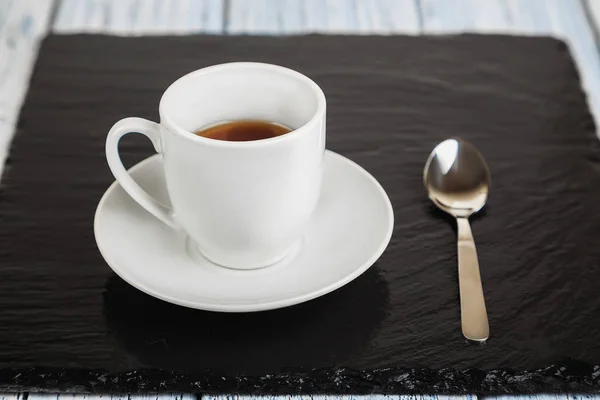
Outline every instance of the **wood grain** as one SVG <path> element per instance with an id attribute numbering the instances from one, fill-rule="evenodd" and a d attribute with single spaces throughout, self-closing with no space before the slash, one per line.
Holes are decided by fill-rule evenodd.
<path id="1" fill-rule="evenodd" d="M 132 396 L 127 394 L 117 395 L 100 395 L 78 394 L 65 394 L 35 393 L 29 393 L 27 399 L 34 400 L 111 400 L 131 400 L 132 398 L 136 400 L 196 400 L 196 396 L 192 395 L 170 394 L 137 395 Z M 0 400 L 3 400 L 1 396 Z M 13 399 L 5 399 L 9 400 Z"/>

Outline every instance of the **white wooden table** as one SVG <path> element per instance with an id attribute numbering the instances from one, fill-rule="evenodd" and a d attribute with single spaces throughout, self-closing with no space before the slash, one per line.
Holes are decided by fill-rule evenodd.
<path id="1" fill-rule="evenodd" d="M 287 35 L 308 33 L 397 34 L 440 34 L 470 32 L 530 35 L 550 35 L 564 39 L 570 46 L 576 60 L 591 109 L 598 124 L 600 120 L 600 53 L 596 38 L 596 27 L 600 25 L 600 0 L 0 0 L 0 176 L 3 167 L 40 41 L 47 34 L 99 33 L 121 35 L 251 34 Z M 29 394 L 28 400 L 72 400 L 97 399 L 103 396 Z M 343 399 L 371 399 L 407 400 L 432 399 L 428 396 L 350 396 Z M 522 396 L 545 400 L 590 399 L 590 396 L 543 396 Z M 20 400 L 24 394 L 0 394 L 0 400 Z M 194 396 L 167 395 L 159 397 L 166 399 L 192 400 Z M 329 400 L 331 396 L 306 396 L 301 399 Z M 127 396 L 104 396 L 116 400 L 127 399 Z M 135 396 L 140 399 L 157 399 L 157 396 Z M 466 400 L 473 397 L 459 397 L 453 399 Z M 233 395 L 219 400 L 233 400 Z M 218 400 L 207 395 L 205 400 Z M 507 400 L 505 396 L 496 400 Z"/>

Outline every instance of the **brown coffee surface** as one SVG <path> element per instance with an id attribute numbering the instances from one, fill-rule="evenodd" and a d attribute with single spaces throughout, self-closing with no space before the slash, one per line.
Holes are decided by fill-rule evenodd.
<path id="1" fill-rule="evenodd" d="M 266 139 L 283 135 L 290 132 L 290 129 L 282 125 L 276 123 L 258 120 L 241 120 L 217 124 L 195 132 L 196 135 L 217 140 L 230 141 L 250 141 Z"/>

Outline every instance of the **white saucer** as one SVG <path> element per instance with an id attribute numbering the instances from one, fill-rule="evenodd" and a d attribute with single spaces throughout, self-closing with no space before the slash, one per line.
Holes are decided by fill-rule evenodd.
<path id="1" fill-rule="evenodd" d="M 185 234 L 173 230 L 156 219 L 134 202 L 115 181 L 102 197 L 96 211 L 94 227 L 96 241 L 101 253 L 109 265 L 122 279 L 143 292 L 171 303 L 204 310 L 227 312 L 251 312 L 285 307 L 310 300 L 336 290 L 361 275 L 380 257 L 390 241 L 394 223 L 393 211 L 389 198 L 379 183 L 365 170 L 347 158 L 327 150 L 324 159 L 324 177 L 321 197 L 314 215 L 296 249 L 281 262 L 263 269 L 244 271 L 227 269 L 212 264 L 200 254 L 190 250 Z M 157 154 L 139 163 L 128 172 L 149 193 L 165 204 L 169 204 L 162 166 L 162 159 Z"/>

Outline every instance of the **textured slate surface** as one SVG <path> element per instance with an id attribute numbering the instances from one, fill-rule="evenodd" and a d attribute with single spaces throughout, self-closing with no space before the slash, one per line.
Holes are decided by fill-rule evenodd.
<path id="1" fill-rule="evenodd" d="M 563 43 L 553 39 L 491 36 L 421 37 L 321 37 L 269 38 L 249 37 L 125 38 L 74 36 L 48 38 L 43 46 L 19 125 L 0 199 L 0 387 L 112 391 L 375 392 L 388 390 L 414 392 L 506 392 L 589 390 L 600 384 L 600 346 L 600 212 L 600 151 L 574 66 Z M 305 72 L 322 86 L 328 98 L 328 147 L 355 160 L 373 174 L 389 192 L 396 215 L 395 232 L 388 250 L 370 271 L 350 285 L 326 297 L 288 309 L 257 314 L 227 315 L 184 309 L 148 297 L 116 278 L 97 252 L 92 235 L 92 218 L 98 199 L 112 180 L 103 156 L 103 141 L 108 128 L 119 118 L 133 115 L 156 119 L 159 94 L 175 78 L 195 68 L 231 60 L 256 60 L 282 64 Z M 486 346 L 466 344 L 460 335 L 454 225 L 427 201 L 421 185 L 422 166 L 431 148 L 440 140 L 457 134 L 475 143 L 488 160 L 494 182 L 488 208 L 473 222 L 492 333 Z M 121 150 L 128 166 L 151 154 L 150 145 L 141 138 L 125 137 Z M 349 367 L 345 369 L 308 370 L 328 367 Z"/>

